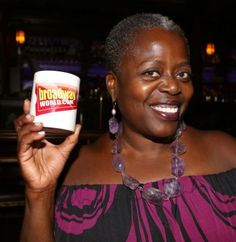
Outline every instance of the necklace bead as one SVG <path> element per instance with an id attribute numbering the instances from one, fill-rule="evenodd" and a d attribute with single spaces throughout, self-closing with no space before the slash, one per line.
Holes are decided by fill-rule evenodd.
<path id="1" fill-rule="evenodd" d="M 177 176 L 175 177 L 179 177 L 183 175 L 184 173 L 184 163 L 182 159 L 178 156 L 174 156 L 172 159 L 171 167 L 172 175 Z"/>
<path id="2" fill-rule="evenodd" d="M 172 178 L 170 179 L 165 180 L 164 184 L 164 188 L 163 190 L 165 194 L 169 197 L 174 197 L 180 195 L 181 189 L 180 183 L 179 183 L 178 179 Z"/>
<path id="3" fill-rule="evenodd" d="M 159 204 L 164 200 L 166 200 L 166 198 L 165 194 L 158 189 L 153 187 L 152 187 L 148 189 L 144 189 L 142 192 L 142 197 L 146 200 L 154 204 Z"/>
<path id="4" fill-rule="evenodd" d="M 112 165 L 115 171 L 120 172 L 124 172 L 125 169 L 123 159 L 120 154 L 116 154 L 113 156 Z"/>
<path id="5" fill-rule="evenodd" d="M 132 190 L 133 190 L 137 189 L 140 185 L 139 181 L 132 177 L 128 175 L 124 172 L 122 172 L 122 176 L 123 184 L 128 187 Z"/>
<path id="6" fill-rule="evenodd" d="M 147 189 L 143 187 L 143 185 L 136 179 L 128 175 L 125 171 L 125 167 L 124 160 L 120 153 L 121 153 L 121 144 L 120 135 L 119 135 L 122 131 L 122 126 L 117 128 L 120 132 L 117 134 L 112 146 L 112 155 L 113 153 L 112 165 L 115 171 L 120 172 L 122 176 L 122 180 L 124 185 L 132 190 L 139 189 L 143 198 L 151 203 L 156 204 L 160 204 L 164 201 L 177 196 L 181 195 L 181 185 L 178 179 L 180 177 L 184 174 L 184 161 L 179 156 L 186 152 L 186 146 L 179 140 L 183 132 L 186 128 L 185 124 L 182 122 L 176 132 L 175 139 L 170 146 L 171 156 L 172 154 L 171 165 L 171 172 L 174 178 L 165 179 L 164 182 L 163 191 L 153 187 Z"/>

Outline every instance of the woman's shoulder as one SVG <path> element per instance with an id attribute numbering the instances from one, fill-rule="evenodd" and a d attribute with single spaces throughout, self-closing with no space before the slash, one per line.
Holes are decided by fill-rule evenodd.
<path id="1" fill-rule="evenodd" d="M 108 134 L 102 134 L 95 142 L 86 145 L 82 145 L 79 150 L 77 157 L 72 164 L 65 177 L 64 184 L 85 184 L 98 183 L 106 170 L 108 169 L 108 162 L 111 162 L 111 142 Z"/>
<path id="2" fill-rule="evenodd" d="M 233 150 L 235 150 L 236 144 L 236 137 L 226 132 L 219 130 L 203 130 L 197 129 L 193 127 L 188 127 L 189 132 L 190 136 L 194 139 L 196 138 L 196 141 L 203 143 L 208 146 L 216 148 L 216 146 L 221 146 L 217 148 L 224 149 L 229 149 L 233 148 Z"/>
<path id="3" fill-rule="evenodd" d="M 193 146 L 195 146 L 198 148 L 198 152 L 201 152 L 205 154 L 209 159 L 213 161 L 217 164 L 220 163 L 225 165 L 225 167 L 229 169 L 236 168 L 236 137 L 230 134 L 223 131 L 217 130 L 201 130 L 191 127 L 188 128 L 188 133 L 189 139 Z"/>

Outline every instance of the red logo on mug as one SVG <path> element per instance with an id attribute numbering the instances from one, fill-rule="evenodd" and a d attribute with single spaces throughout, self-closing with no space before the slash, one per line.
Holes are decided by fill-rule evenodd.
<path id="1" fill-rule="evenodd" d="M 35 90 L 37 99 L 36 104 L 36 114 L 37 116 L 43 114 L 54 112 L 71 110 L 76 109 L 77 109 L 78 101 L 78 92 L 76 88 L 72 86 L 63 86 L 59 84 L 57 85 L 48 85 L 36 84 L 36 86 Z"/>

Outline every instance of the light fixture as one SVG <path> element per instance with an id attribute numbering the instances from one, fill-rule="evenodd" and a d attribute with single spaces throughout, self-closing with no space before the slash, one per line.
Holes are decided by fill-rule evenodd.
<path id="1" fill-rule="evenodd" d="M 211 42 L 212 43 L 207 43 L 206 46 L 206 50 L 205 48 L 206 54 L 210 56 L 215 54 L 215 44 Z"/>
<path id="2" fill-rule="evenodd" d="M 16 33 L 16 43 L 20 45 L 24 44 L 26 39 L 25 32 L 22 30 L 17 30 Z"/>

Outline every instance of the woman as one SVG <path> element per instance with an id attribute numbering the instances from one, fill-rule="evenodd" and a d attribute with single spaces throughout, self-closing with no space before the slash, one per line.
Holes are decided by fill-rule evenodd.
<path id="1" fill-rule="evenodd" d="M 191 67 L 189 61 L 189 47 L 183 31 L 174 22 L 159 14 L 138 14 L 125 19 L 112 29 L 106 41 L 106 54 L 109 71 L 106 77 L 106 83 L 113 102 L 112 116 L 109 122 L 110 133 L 103 134 L 95 143 L 82 147 L 65 178 L 64 183 L 58 192 L 56 202 L 54 199 L 57 182 L 65 163 L 79 136 L 80 126 L 60 145 L 53 145 L 46 140 L 42 124 L 33 123 L 33 117 L 29 115 L 29 100 L 24 102 L 24 114 L 17 119 L 15 124 L 18 135 L 18 156 L 26 186 L 26 207 L 21 237 L 21 241 L 103 241 L 210 241 L 233 241 L 236 237 L 236 139 L 222 132 L 212 131 L 201 131 L 184 125 L 183 115 L 193 94 L 193 88 L 191 80 Z M 34 146 L 34 141 L 41 141 L 45 145 L 38 147 Z M 116 118 L 119 107 L 121 119 L 119 125 Z"/>

